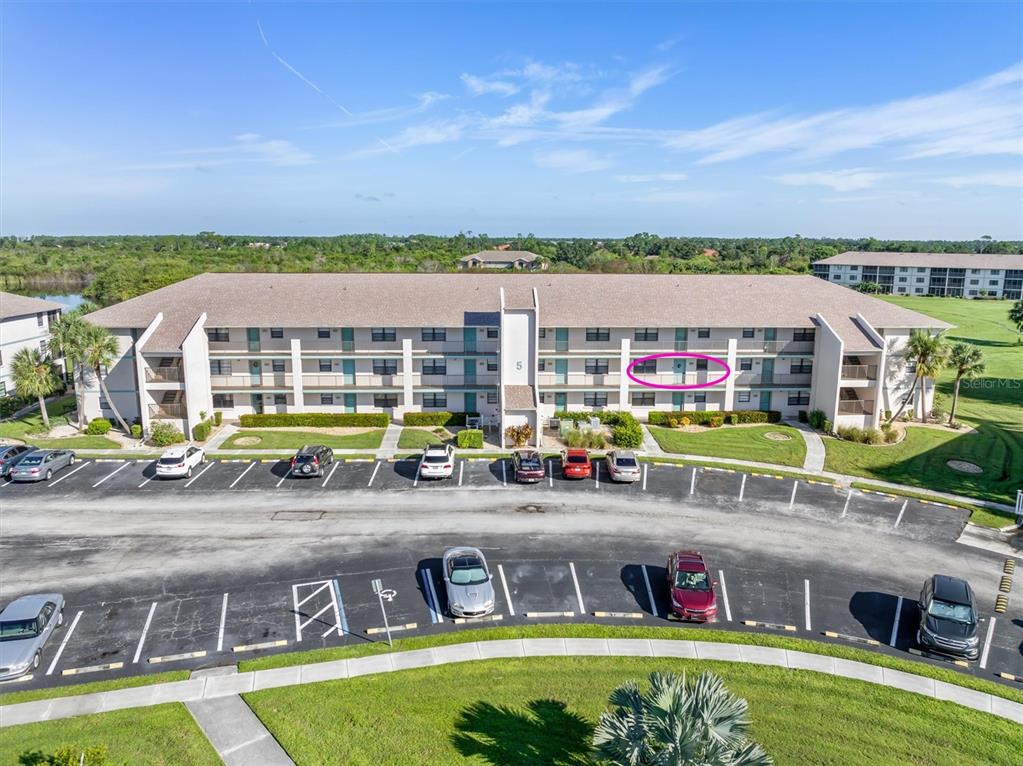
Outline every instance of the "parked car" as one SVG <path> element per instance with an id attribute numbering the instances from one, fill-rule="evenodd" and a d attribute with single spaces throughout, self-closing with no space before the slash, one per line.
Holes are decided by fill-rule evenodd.
<path id="1" fill-rule="evenodd" d="M 936 574 L 926 580 L 922 589 L 919 602 L 920 618 L 917 641 L 921 647 L 937 652 L 973 660 L 979 657 L 978 621 L 974 594 L 968 582 L 959 578 Z"/>
<path id="2" fill-rule="evenodd" d="M 0 478 L 6 479 L 10 477 L 11 470 L 26 456 L 38 448 L 30 445 L 0 445 Z"/>
<path id="3" fill-rule="evenodd" d="M 13 468 L 10 473 L 10 478 L 14 481 L 32 481 L 49 480 L 60 470 L 75 463 L 75 452 L 68 450 L 43 449 L 34 451 L 23 457 Z"/>
<path id="4" fill-rule="evenodd" d="M 291 474 L 305 478 L 322 477 L 326 466 L 334 462 L 332 449 L 322 445 L 306 445 L 301 448 L 291 461 Z"/>
<path id="5" fill-rule="evenodd" d="M 0 680 L 15 678 L 39 667 L 42 649 L 56 628 L 63 624 L 64 597 L 57 593 L 48 593 L 20 597 L 7 605 L 0 613 Z"/>
<path id="6" fill-rule="evenodd" d="M 161 479 L 168 478 L 191 478 L 194 468 L 206 462 L 206 453 L 202 448 L 194 446 L 178 446 L 167 449 L 156 462 L 156 476 Z"/>
<path id="7" fill-rule="evenodd" d="M 639 462 L 634 452 L 630 451 L 623 451 L 613 450 L 607 453 L 605 461 L 611 481 L 622 482 L 635 482 L 641 478 L 641 470 Z"/>
<path id="8" fill-rule="evenodd" d="M 565 478 L 589 478 L 592 473 L 592 465 L 588 452 L 584 449 L 573 449 L 562 450 L 561 457 L 561 461 L 562 473 Z"/>
<path id="9" fill-rule="evenodd" d="M 543 461 L 539 453 L 532 449 L 520 449 L 512 452 L 512 459 L 515 481 L 523 483 L 536 483 L 544 480 L 546 474 Z"/>
<path id="10" fill-rule="evenodd" d="M 717 605 L 714 587 L 716 583 L 712 578 L 706 563 L 700 552 L 691 550 L 681 550 L 670 555 L 667 565 L 667 578 L 670 591 L 671 609 L 674 616 L 685 620 L 708 621 L 716 619 Z"/>
<path id="11" fill-rule="evenodd" d="M 426 447 L 420 462 L 419 471 L 421 478 L 450 478 L 453 472 L 454 460 L 454 448 L 449 444 L 431 444 Z"/>
<path id="12" fill-rule="evenodd" d="M 457 547 L 446 550 L 442 560 L 444 581 L 449 611 L 454 617 L 475 617 L 484 616 L 493 612 L 495 604 L 495 594 L 490 573 L 484 555 L 479 549 L 470 547 Z"/>

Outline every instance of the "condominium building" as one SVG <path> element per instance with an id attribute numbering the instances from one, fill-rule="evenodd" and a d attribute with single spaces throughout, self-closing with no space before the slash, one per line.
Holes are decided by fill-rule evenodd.
<path id="1" fill-rule="evenodd" d="M 813 275 L 832 283 L 853 288 L 866 283 L 877 284 L 880 293 L 918 296 L 925 295 L 976 298 L 989 296 L 1017 300 L 1023 297 L 1023 255 L 878 252 L 847 252 L 813 263 Z"/>
<path id="2" fill-rule="evenodd" d="M 204 274 L 90 314 L 88 320 L 108 328 L 121 339 L 122 356 L 107 373 L 106 385 L 125 417 L 173 421 L 187 431 L 205 413 L 220 409 L 228 419 L 252 412 L 386 412 L 400 419 L 405 412 L 427 410 L 480 412 L 486 424 L 502 429 L 513 424 L 541 425 L 557 410 L 628 410 L 643 418 L 650 410 L 780 410 L 786 418 L 817 407 L 838 424 L 875 425 L 883 409 L 896 409 L 911 390 L 914 374 L 900 355 L 911 329 L 939 331 L 949 326 L 924 315 L 806 276 L 692 275 L 394 274 Z M 85 398 L 89 418 L 110 409 L 94 388 Z"/>
<path id="3" fill-rule="evenodd" d="M 64 307 L 59 303 L 0 291 L 0 396 L 14 395 L 15 389 L 11 368 L 12 359 L 19 350 L 26 347 L 38 349 L 45 357 L 49 352 L 49 326 L 60 314 Z"/>

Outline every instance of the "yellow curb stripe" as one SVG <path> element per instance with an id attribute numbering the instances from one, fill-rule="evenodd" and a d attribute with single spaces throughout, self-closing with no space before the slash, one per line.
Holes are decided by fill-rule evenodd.
<path id="1" fill-rule="evenodd" d="M 232 652 L 242 652 L 286 646 L 288 643 L 288 639 L 281 639 L 281 640 L 245 645 L 236 646 L 232 648 Z"/>

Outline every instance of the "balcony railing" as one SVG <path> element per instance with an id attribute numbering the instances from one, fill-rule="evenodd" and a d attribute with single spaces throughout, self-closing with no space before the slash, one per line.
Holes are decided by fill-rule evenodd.
<path id="1" fill-rule="evenodd" d="M 874 400 L 865 400 L 853 399 L 851 400 L 839 400 L 838 414 L 873 414 Z"/>
<path id="2" fill-rule="evenodd" d="M 289 373 L 272 373 L 270 374 L 263 374 L 257 377 L 243 374 L 235 375 L 211 375 L 210 379 L 212 388 L 216 389 L 257 388 L 274 388 L 291 387 L 293 383 L 293 376 Z"/>
<path id="3" fill-rule="evenodd" d="M 146 382 L 153 383 L 177 383 L 183 381 L 183 372 L 181 366 L 171 366 L 167 367 L 147 367 L 145 370 L 145 376 Z"/>
<path id="4" fill-rule="evenodd" d="M 166 403 L 162 404 L 149 404 L 148 408 L 150 419 L 183 419 L 187 417 L 186 405 L 183 403 Z"/>
<path id="5" fill-rule="evenodd" d="M 537 383 L 540 387 L 575 386 L 619 386 L 620 378 L 619 373 L 597 374 L 574 373 L 570 372 L 565 377 L 554 373 L 537 373 Z"/>
<path id="6" fill-rule="evenodd" d="M 470 386 L 474 385 L 483 386 L 496 386 L 499 382 L 499 376 L 495 373 L 488 374 L 466 375 L 447 375 L 415 374 L 413 381 L 413 385 L 421 385 L 425 387 Z"/>
<path id="7" fill-rule="evenodd" d="M 760 341 L 748 339 L 740 339 L 737 343 L 737 351 L 742 352 L 749 352 L 770 354 L 785 353 L 808 353 L 814 351 L 814 341 L 781 340 L 765 341 Z"/>
<path id="8" fill-rule="evenodd" d="M 497 340 L 482 341 L 467 344 L 461 341 L 429 341 L 413 340 L 413 354 L 496 354 L 499 350 L 499 344 Z"/>
<path id="9" fill-rule="evenodd" d="M 842 365 L 841 372 L 842 379 L 859 380 L 877 380 L 878 365 Z"/>
<path id="10" fill-rule="evenodd" d="M 746 373 L 736 377 L 736 384 L 761 385 L 809 385 L 813 379 L 811 373 L 777 373 L 766 375 L 759 373 Z"/>

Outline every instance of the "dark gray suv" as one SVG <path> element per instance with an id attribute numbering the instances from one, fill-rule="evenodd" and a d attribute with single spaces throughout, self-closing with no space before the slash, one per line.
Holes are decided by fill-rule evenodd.
<path id="1" fill-rule="evenodd" d="M 973 660 L 978 659 L 978 624 L 974 593 L 968 582 L 962 579 L 944 575 L 934 575 L 925 582 L 919 599 L 920 619 L 917 640 L 921 647 L 937 652 Z"/>
<path id="2" fill-rule="evenodd" d="M 306 445 L 301 448 L 291 461 L 291 475 L 305 478 L 322 477 L 326 466 L 333 463 L 333 452 L 330 448 L 320 445 Z"/>

